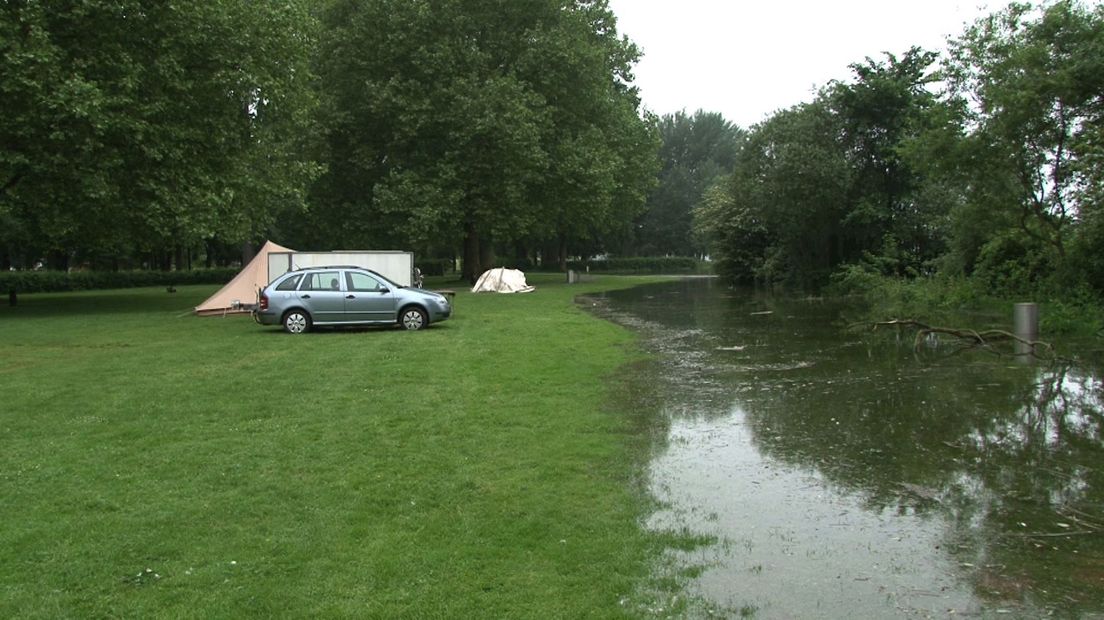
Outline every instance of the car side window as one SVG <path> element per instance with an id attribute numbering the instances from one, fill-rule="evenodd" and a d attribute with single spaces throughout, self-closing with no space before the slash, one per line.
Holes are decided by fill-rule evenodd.
<path id="1" fill-rule="evenodd" d="M 301 290 L 314 291 L 340 291 L 339 271 L 328 271 L 326 272 L 319 272 L 307 274 L 306 278 Z"/>
<path id="2" fill-rule="evenodd" d="M 357 272 L 346 272 L 348 290 L 352 291 L 367 292 L 377 291 L 383 288 L 381 283 L 376 279 L 369 275 Z"/>
<path id="3" fill-rule="evenodd" d="M 302 278 L 302 274 L 297 274 L 282 281 L 275 289 L 279 291 L 295 291 Z"/>

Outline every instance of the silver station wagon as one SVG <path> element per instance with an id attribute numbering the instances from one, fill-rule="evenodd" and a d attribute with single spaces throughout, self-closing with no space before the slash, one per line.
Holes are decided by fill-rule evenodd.
<path id="1" fill-rule="evenodd" d="M 253 313 L 255 320 L 264 325 L 281 325 L 288 333 L 297 334 L 308 331 L 314 326 L 400 325 L 407 330 L 417 330 L 450 317 L 452 311 L 450 301 L 444 295 L 420 289 L 404 287 L 371 270 L 346 266 L 316 267 L 289 272 L 275 279 L 261 291 L 257 306 Z"/>

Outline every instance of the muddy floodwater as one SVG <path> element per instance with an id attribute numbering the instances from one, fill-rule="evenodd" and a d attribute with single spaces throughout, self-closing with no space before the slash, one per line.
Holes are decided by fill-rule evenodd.
<path id="1" fill-rule="evenodd" d="M 646 476 L 660 506 L 648 526 L 698 535 L 705 543 L 671 554 L 672 563 L 690 578 L 690 593 L 720 615 L 766 618 L 997 617 L 1104 617 L 1104 385 L 1099 368 L 1083 363 L 1027 363 L 985 352 L 962 352 L 933 343 L 916 353 L 909 333 L 901 338 L 845 329 L 841 306 L 822 301 L 786 299 L 726 288 L 719 280 L 681 281 L 606 294 L 593 303 L 605 315 L 640 332 L 655 361 L 635 369 L 638 403 L 653 420 L 653 449 Z"/>

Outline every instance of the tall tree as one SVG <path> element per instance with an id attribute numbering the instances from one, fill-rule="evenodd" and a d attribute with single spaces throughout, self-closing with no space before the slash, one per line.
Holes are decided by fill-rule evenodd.
<path id="1" fill-rule="evenodd" d="M 618 184 L 641 185 L 648 181 L 636 163 L 649 134 L 639 114 L 628 67 L 638 54 L 629 41 L 618 37 L 605 0 L 374 0 L 366 2 L 339 0 L 326 15 L 327 37 L 322 56 L 330 171 L 317 188 L 322 219 L 332 222 L 328 231 L 356 243 L 425 243 L 442 238 L 463 246 L 465 276 L 475 278 L 489 258 L 494 243 L 504 244 L 532 237 L 568 240 L 607 226 L 624 193 Z"/>
<path id="2" fill-rule="evenodd" d="M 777 113 L 751 130 L 724 192 L 718 189 L 697 211 L 698 227 L 711 241 L 711 248 L 722 274 L 736 281 L 760 280 L 785 282 L 800 288 L 813 288 L 822 284 L 841 259 L 845 249 L 845 232 L 842 222 L 846 213 L 852 172 L 841 144 L 839 122 L 822 99 Z"/>
<path id="3" fill-rule="evenodd" d="M 1090 8 L 1071 0 L 1063 0 L 1037 9 L 1019 2 L 974 24 L 952 44 L 947 68 L 951 99 L 959 111 L 965 135 L 955 162 L 970 175 L 969 209 L 993 223 L 990 234 L 977 239 L 981 243 L 1012 233 L 1009 222 L 1024 243 L 1044 245 L 1060 263 L 1066 254 L 1071 229 L 1100 202 L 1092 189 L 1100 179 L 1099 156 L 1104 118 L 1104 6 Z M 964 262 L 971 266 L 983 247 L 964 248 L 973 254 Z"/>
<path id="4" fill-rule="evenodd" d="M 702 253 L 705 249 L 692 233 L 692 211 L 701 202 L 706 191 L 717 179 L 732 172 L 744 132 L 724 119 L 720 113 L 700 111 L 691 116 L 682 112 L 662 117 L 658 125 L 662 142 L 660 157 L 662 164 L 658 185 L 649 195 L 646 213 L 640 218 L 636 251 L 642 254 L 664 255 L 669 254 L 687 256 Z"/>
<path id="5" fill-rule="evenodd" d="M 860 263 L 889 275 L 907 276 L 930 272 L 934 267 L 974 275 L 1001 292 L 1099 282 L 1104 268 L 1104 213 L 1099 189 L 1104 170 L 1104 6 L 1061 0 L 1037 8 L 1018 3 L 973 24 L 951 46 L 950 57 L 935 70 L 934 55 L 915 48 L 898 57 L 852 65 L 853 81 L 828 84 L 813 103 L 781 112 L 751 131 L 730 181 L 699 209 L 698 228 L 711 238 L 721 269 L 736 279 L 772 279 L 815 288 L 842 264 Z M 935 84 L 947 85 L 942 95 L 931 92 Z"/>
<path id="6" fill-rule="evenodd" d="M 935 55 L 913 47 L 900 57 L 887 53 L 884 61 L 867 60 L 850 66 L 854 76 L 850 82 L 834 82 L 823 88 L 813 102 L 782 111 L 751 130 L 737 157 L 733 174 L 696 212 L 698 230 L 710 240 L 721 271 L 734 279 L 779 281 L 810 290 L 823 286 L 841 265 L 863 261 L 895 275 L 917 274 L 925 263 L 941 253 L 946 201 L 901 154 L 903 145 L 933 121 L 937 98 L 929 89 Z"/>
<path id="7" fill-rule="evenodd" d="M 304 190 L 315 170 L 300 154 L 311 110 L 309 62 L 314 32 L 306 3 L 294 0 L 260 4 L 230 0 L 199 3 L 86 0 L 79 2 L 44 3 L 24 1 L 5 2 L 0 9 L 0 51 L 5 69 L 0 84 L 0 209 L 23 225 L 4 241 L 69 255 L 109 254 L 195 243 L 215 236 L 241 241 L 259 234 L 281 209 L 304 207 Z"/>
<path id="8" fill-rule="evenodd" d="M 931 122 L 937 98 L 929 86 L 939 78 L 933 67 L 937 54 L 913 47 L 900 56 L 886 53 L 883 62 L 867 58 L 864 62 L 850 65 L 854 81 L 832 83 L 823 95 L 841 123 L 842 146 L 852 171 L 852 181 L 844 223 L 847 230 L 847 249 L 841 259 L 850 263 L 870 253 L 893 255 L 881 257 L 886 265 L 891 257 L 895 276 L 918 271 L 923 263 L 938 256 L 944 249 L 942 238 L 945 203 L 932 197 L 921 174 L 902 155 L 902 146 Z"/>

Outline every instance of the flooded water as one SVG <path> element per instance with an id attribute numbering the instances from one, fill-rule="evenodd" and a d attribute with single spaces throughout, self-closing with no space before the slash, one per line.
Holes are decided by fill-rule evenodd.
<path id="1" fill-rule="evenodd" d="M 911 333 L 900 338 L 844 329 L 840 307 L 822 301 L 784 299 L 731 290 L 716 280 L 691 280 L 610 293 L 597 303 L 606 315 L 639 331 L 658 361 L 640 371 L 650 388 L 644 406 L 660 428 L 646 476 L 660 506 L 649 526 L 704 535 L 716 542 L 685 551 L 671 550 L 673 561 L 692 577 L 690 591 L 723 615 L 763 618 L 867 617 L 1104 617 L 1104 388 L 1098 368 L 1026 363 L 984 352 L 955 352 L 945 345 L 914 352 Z"/>

